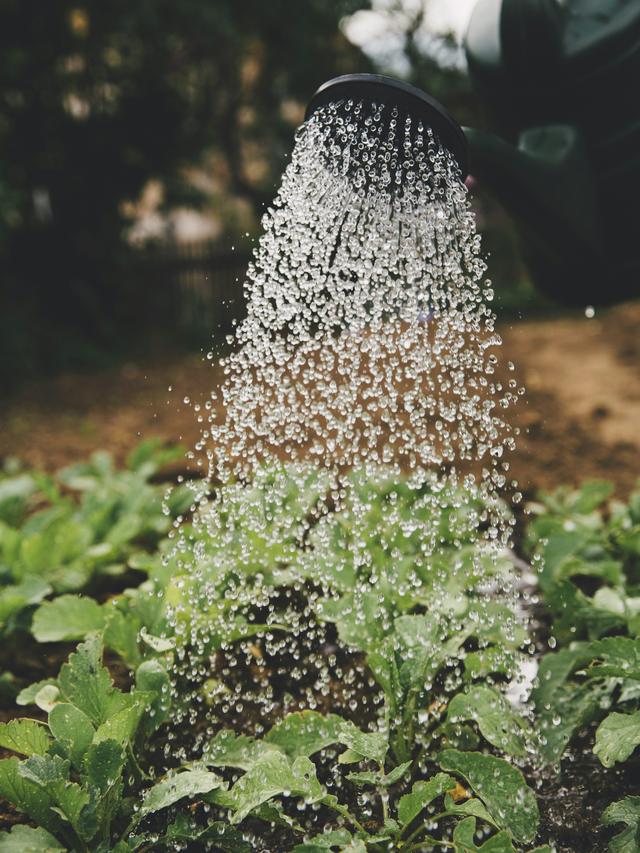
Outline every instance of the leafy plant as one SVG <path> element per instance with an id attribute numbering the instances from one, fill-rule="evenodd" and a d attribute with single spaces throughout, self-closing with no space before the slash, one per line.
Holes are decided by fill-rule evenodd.
<path id="1" fill-rule="evenodd" d="M 581 639 L 595 639 L 614 632 L 640 636 L 640 491 L 632 494 L 626 504 L 615 502 L 606 503 L 613 490 L 612 484 L 605 481 L 589 481 L 579 490 L 559 489 L 551 494 L 543 494 L 539 503 L 530 507 L 535 516 L 526 534 L 529 548 L 540 567 L 539 582 L 547 605 L 554 615 L 554 636 L 566 642 Z"/>
<path id="2" fill-rule="evenodd" d="M 136 818 L 129 798 L 145 780 L 136 756 L 140 752 L 142 738 L 147 737 L 167 716 L 162 694 L 168 685 L 168 675 L 142 667 L 138 670 L 136 687 L 128 694 L 114 687 L 108 672 L 101 664 L 102 648 L 99 636 L 94 636 L 81 645 L 63 666 L 56 680 L 39 688 L 34 699 L 49 711 L 47 724 L 27 718 L 0 724 L 0 745 L 22 756 L 0 760 L 0 794 L 38 825 L 37 829 L 22 828 L 0 837 L 0 850 L 19 840 L 37 850 L 56 849 L 108 851 L 132 849 L 125 840 Z"/>
<path id="3" fill-rule="evenodd" d="M 210 799 L 229 810 L 232 825 L 252 815 L 263 819 L 274 814 L 263 807 L 275 799 L 301 798 L 308 804 L 323 806 L 341 817 L 345 826 L 330 833 L 312 837 L 294 848 L 297 853 L 338 848 L 342 850 L 387 850 L 392 843 L 395 849 L 410 850 L 432 843 L 460 850 L 474 850 L 476 819 L 496 832 L 489 850 L 514 851 L 514 843 L 531 841 L 535 837 L 538 821 L 537 804 L 520 771 L 502 759 L 477 752 L 462 752 L 450 749 L 441 753 L 437 761 L 444 772 L 436 772 L 425 780 L 411 781 L 417 768 L 409 762 L 386 769 L 389 758 L 385 732 L 361 732 L 352 724 L 336 716 L 309 711 L 289 715 L 258 740 L 223 730 L 210 741 L 203 755 L 204 763 L 217 769 L 231 767 L 245 771 L 228 791 L 217 789 Z M 379 812 L 376 820 L 366 820 L 342 803 L 319 782 L 311 757 L 335 745 L 347 748 L 337 756 L 338 766 L 368 765 L 378 769 L 350 771 L 345 776 L 356 788 L 376 790 Z M 296 832 L 304 832 L 292 816 L 286 823 Z M 447 841 L 447 833 L 455 825 L 453 841 Z M 461 788 L 460 779 L 471 789 Z M 441 803 L 434 813 L 432 804 Z"/>
<path id="4" fill-rule="evenodd" d="M 558 764 L 567 749 L 589 727 L 595 727 L 593 751 L 605 769 L 630 760 L 640 744 L 640 515 L 640 492 L 632 493 L 627 504 L 612 502 L 605 504 L 612 492 L 611 483 L 592 481 L 576 491 L 564 489 L 543 496 L 541 504 L 533 507 L 536 517 L 527 534 L 534 557 L 540 560 L 540 582 L 544 602 L 554 616 L 553 633 L 563 647 L 542 658 L 533 697 L 541 734 L 541 754 L 546 763 Z M 604 825 L 626 824 L 626 828 L 611 840 L 610 851 L 634 851 L 640 848 L 638 797 L 627 797 L 610 805 L 602 815 Z"/>
<path id="5" fill-rule="evenodd" d="M 23 474 L 0 480 L 0 630 L 5 637 L 17 629 L 29 629 L 32 608 L 51 595 L 62 595 L 87 588 L 97 576 L 112 577 L 123 574 L 141 546 L 152 547 L 171 527 L 172 519 L 184 512 L 192 502 L 192 493 L 186 486 L 173 490 L 163 509 L 164 487 L 149 482 L 164 464 L 180 457 L 183 452 L 178 448 L 164 448 L 156 441 L 146 441 L 131 453 L 126 470 L 116 470 L 109 454 L 95 453 L 90 462 L 65 468 L 55 479 Z M 77 639 L 96 627 L 97 603 L 86 600 L 78 607 L 66 597 L 60 605 L 45 604 L 45 613 L 51 614 L 56 606 L 60 614 L 70 606 L 71 626 L 56 632 L 41 625 L 38 633 L 41 640 Z M 45 506 L 28 515 L 29 501 L 38 493 Z M 82 632 L 78 623 L 83 621 L 86 629 Z M 79 494 L 77 501 L 69 492 Z"/>
<path id="6" fill-rule="evenodd" d="M 19 693 L 18 704 L 34 704 L 48 715 L 48 723 L 20 721 L 5 726 L 0 744 L 27 757 L 10 760 L 11 781 L 2 791 L 38 825 L 27 840 L 22 829 L 1 843 L 60 844 L 71 850 L 123 850 L 197 844 L 221 850 L 250 850 L 253 833 L 278 827 L 295 851 L 339 850 L 350 851 L 417 850 L 436 845 L 457 851 L 514 852 L 534 842 L 539 821 L 536 799 L 515 762 L 525 762 L 537 749 L 530 720 L 508 701 L 500 687 L 517 673 L 527 632 L 499 591 L 511 562 L 481 545 L 476 531 L 502 511 L 454 489 L 413 489 L 408 482 L 357 472 L 346 478 L 338 507 L 328 502 L 329 476 L 305 465 L 261 469 L 252 484 L 229 484 L 218 491 L 215 514 L 207 511 L 208 496 L 189 490 L 190 503 L 198 506 L 194 519 L 167 540 L 141 508 L 136 534 L 122 545 L 127 564 L 147 573 L 144 583 L 100 603 L 88 595 L 66 592 L 38 604 L 30 629 L 42 642 L 85 640 L 57 676 L 37 683 Z M 193 762 L 181 765 L 153 784 L 144 772 L 146 748 L 161 722 L 176 714 L 173 699 L 181 700 L 180 666 L 206 676 L 208 659 L 220 649 L 232 650 L 247 640 L 291 632 L 291 607 L 301 592 L 308 608 L 294 630 L 313 630 L 318 621 L 333 625 L 343 654 L 362 660 L 382 698 L 374 719 L 366 723 L 315 711 L 286 714 L 257 738 L 222 727 Z M 143 459 L 131 462 L 132 472 L 116 472 L 102 457 L 64 474 L 65 482 L 85 494 L 73 511 L 85 514 L 104 538 L 116 516 L 99 512 L 122 488 L 128 497 L 110 506 L 132 508 L 132 482 L 141 476 L 148 499 L 153 466 Z M 116 652 L 135 675 L 135 688 L 128 694 L 115 689 L 100 661 L 102 646 Z M 88 755 L 98 747 L 110 753 L 109 792 L 98 787 Z M 42 809 L 19 793 L 26 783 L 37 785 Z M 69 787 L 76 798 L 62 818 L 59 799 Z M 47 768 L 34 771 L 28 749 L 37 748 Z M 192 698 L 208 714 L 210 699 L 203 692 Z M 132 549 L 151 540 L 157 541 L 156 553 Z M 433 530 L 433 543 L 420 540 L 424 530 Z M 174 666 L 171 686 L 165 672 Z"/>

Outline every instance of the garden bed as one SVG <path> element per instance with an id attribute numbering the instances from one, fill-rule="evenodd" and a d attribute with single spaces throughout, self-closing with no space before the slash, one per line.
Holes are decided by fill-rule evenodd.
<path id="1" fill-rule="evenodd" d="M 549 843 L 560 853 L 635 849 L 639 787 L 635 723 L 640 683 L 636 584 L 640 554 L 640 496 L 632 495 L 628 504 L 611 503 L 613 487 L 601 482 L 548 495 L 518 521 L 517 558 L 508 560 L 511 572 L 531 561 L 542 566 L 538 589 L 524 586 L 519 604 L 530 613 L 530 641 L 498 600 L 483 603 L 468 577 L 478 543 L 462 520 L 472 507 L 445 514 L 439 558 L 463 608 L 443 617 L 438 584 L 408 599 L 395 575 L 353 588 L 341 573 L 319 584 L 315 567 L 343 558 L 354 520 L 347 506 L 306 524 L 323 492 L 322 478 L 312 471 L 266 471 L 253 486 L 251 507 L 237 485 L 227 495 L 228 523 L 241 539 L 204 539 L 163 563 L 174 518 L 185 514 L 191 497 L 187 487 L 175 491 L 163 511 L 162 466 L 174 466 L 180 454 L 149 443 L 131 455 L 127 470 L 115 468 L 104 454 L 51 478 L 14 471 L 0 480 L 2 518 L 3 716 L 0 739 L 8 760 L 0 788 L 16 807 L 4 806 L 3 827 L 41 825 L 37 835 L 0 836 L 0 848 L 51 849 L 55 837 L 69 850 L 197 849 L 282 851 L 371 850 L 481 849 L 480 829 L 488 851 L 525 851 Z M 352 482 L 369 509 L 356 528 L 370 555 L 391 571 L 419 554 L 419 541 L 399 535 L 401 520 L 428 511 L 424 496 L 385 478 Z M 509 704 L 502 692 L 524 660 L 536 660 L 541 672 L 530 710 Z M 257 515 L 233 517 L 257 505 L 275 479 L 284 502 L 256 527 Z M 103 767 L 122 780 L 104 789 Z M 343 607 L 358 588 L 358 605 Z M 224 575 L 210 572 L 224 559 Z M 78 742 L 83 725 L 92 738 Z M 10 723 L 17 716 L 35 721 Z"/>

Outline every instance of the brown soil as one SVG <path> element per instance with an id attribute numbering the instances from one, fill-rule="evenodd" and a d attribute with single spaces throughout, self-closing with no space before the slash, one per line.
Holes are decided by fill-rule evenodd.
<path id="1" fill-rule="evenodd" d="M 620 495 L 629 493 L 640 473 L 640 303 L 620 306 L 589 319 L 581 315 L 501 326 L 503 339 L 502 360 L 512 360 L 528 392 L 511 415 L 521 432 L 518 449 L 512 460 L 512 473 L 527 494 L 564 483 L 578 483 L 593 476 L 613 479 Z M 50 382 L 28 385 L 6 405 L 0 415 L 0 457 L 18 456 L 27 463 L 50 471 L 78 460 L 98 448 L 107 448 L 120 460 L 142 437 L 158 436 L 192 446 L 199 434 L 193 403 L 204 402 L 217 383 L 218 367 L 199 356 L 182 356 L 146 365 L 126 364 L 120 369 L 92 375 L 66 375 Z"/>

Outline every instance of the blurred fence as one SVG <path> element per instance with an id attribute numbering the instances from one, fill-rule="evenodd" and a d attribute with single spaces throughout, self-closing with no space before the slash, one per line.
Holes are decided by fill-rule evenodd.
<path id="1" fill-rule="evenodd" d="M 210 240 L 191 243 L 153 245 L 137 253 L 137 276 L 153 302 L 153 317 L 172 324 L 179 336 L 193 343 L 221 342 L 233 329 L 233 321 L 244 317 L 243 284 L 251 253 L 231 251 L 228 246 Z"/>

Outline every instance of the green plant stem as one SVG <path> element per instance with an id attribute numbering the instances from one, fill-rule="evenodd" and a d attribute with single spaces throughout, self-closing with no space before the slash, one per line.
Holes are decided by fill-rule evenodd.
<path id="1" fill-rule="evenodd" d="M 411 849 L 410 845 L 417 837 L 421 832 L 423 828 L 422 825 L 416 828 L 399 847 L 399 851 Z M 437 821 L 444 817 L 448 816 L 447 812 L 442 812 L 429 817 L 429 821 Z M 410 824 L 407 824 L 401 828 L 399 835 L 402 836 Z"/>
<path id="2" fill-rule="evenodd" d="M 350 813 L 347 807 L 337 802 L 327 802 L 323 800 L 323 802 L 340 815 L 360 832 L 366 835 L 369 834 L 362 824 Z"/>
<path id="3" fill-rule="evenodd" d="M 134 752 L 131 743 L 128 743 L 126 750 L 128 760 L 131 764 L 132 770 L 138 784 L 139 782 L 150 779 L 149 775 L 144 772 L 140 766 L 137 760 Z"/>
<path id="4" fill-rule="evenodd" d="M 387 790 L 383 787 L 378 788 L 378 790 L 381 800 L 383 821 L 385 824 L 389 817 L 389 813 L 388 804 L 389 799 Z M 379 762 L 379 769 L 382 776 L 384 776 L 385 772 L 384 766 L 384 762 Z"/>
<path id="5" fill-rule="evenodd" d="M 407 852 L 420 850 L 425 844 L 429 844 L 435 847 L 444 847 L 453 848 L 456 846 L 451 842 L 433 838 L 429 836 L 425 836 L 420 841 L 407 848 Z"/>

